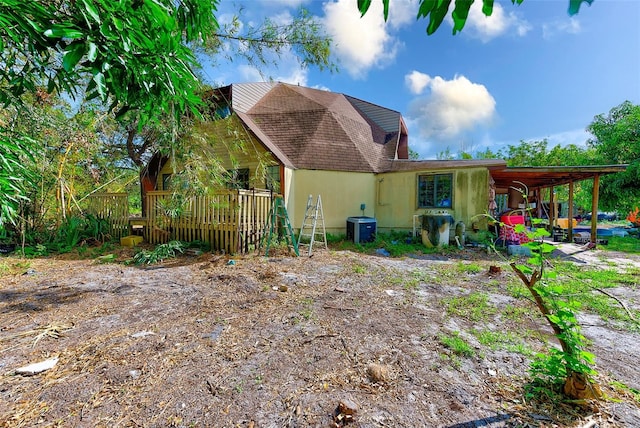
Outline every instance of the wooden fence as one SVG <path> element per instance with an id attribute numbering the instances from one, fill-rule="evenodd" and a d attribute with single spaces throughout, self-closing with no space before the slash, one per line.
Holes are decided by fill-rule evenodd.
<path id="1" fill-rule="evenodd" d="M 87 211 L 99 218 L 107 220 L 109 224 L 109 234 L 115 238 L 119 238 L 128 235 L 130 231 L 128 193 L 96 193 L 88 196 L 88 207 Z"/>
<path id="2" fill-rule="evenodd" d="M 147 218 L 129 217 L 128 204 L 128 195 L 124 193 L 97 193 L 90 196 L 88 212 L 109 221 L 112 236 L 118 238 L 131 234 L 131 224 L 142 225 L 146 241 L 152 244 L 166 243 L 170 240 L 179 240 L 187 242 L 200 241 L 208 243 L 214 251 L 224 251 L 230 253 L 247 252 L 260 243 L 268 218 L 273 198 L 272 192 L 266 191 L 235 190 L 221 192 L 212 196 L 204 196 L 192 197 L 181 200 L 168 191 L 147 191 Z"/>
<path id="3" fill-rule="evenodd" d="M 181 200 L 172 197 L 172 192 L 164 191 L 147 191 L 147 214 L 145 232 L 145 237 L 148 242 L 154 244 L 163 243 L 174 239 L 188 242 L 201 241 L 210 244 L 213 250 L 231 253 L 246 252 L 259 244 L 267 221 L 272 199 L 271 193 L 266 191 L 233 190 L 219 193 L 212 196 L 199 196 Z"/>

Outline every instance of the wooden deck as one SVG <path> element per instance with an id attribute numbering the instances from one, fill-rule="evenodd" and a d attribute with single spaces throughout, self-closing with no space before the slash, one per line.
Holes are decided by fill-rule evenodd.
<path id="1" fill-rule="evenodd" d="M 116 198 L 111 194 L 94 194 L 90 211 L 99 216 L 108 219 L 113 228 L 121 232 L 118 236 L 125 236 L 137 231 L 142 233 L 146 241 L 152 244 L 166 243 L 170 240 L 178 240 L 188 242 L 200 241 L 209 244 L 213 251 L 223 251 L 229 253 L 245 253 L 258 246 L 265 228 L 274 195 L 267 191 L 235 190 L 221 192 L 214 195 L 192 197 L 181 201 L 173 197 L 170 191 L 147 191 L 147 217 L 129 217 L 128 210 L 120 209 L 126 199 L 126 194 L 121 194 Z"/>

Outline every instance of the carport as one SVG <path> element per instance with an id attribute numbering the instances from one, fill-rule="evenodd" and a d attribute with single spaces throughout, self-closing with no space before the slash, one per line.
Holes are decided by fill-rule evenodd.
<path id="1" fill-rule="evenodd" d="M 550 188 L 550 206 L 554 206 L 554 187 L 568 185 L 568 212 L 573 214 L 574 182 L 590 179 L 594 179 L 592 205 L 592 213 L 598 213 L 599 190 L 600 176 L 625 171 L 628 165 L 601 165 L 599 166 L 560 166 L 538 167 L 500 167 L 490 168 L 490 173 L 495 183 L 496 194 L 518 194 L 518 190 L 526 186 L 529 192 L 527 196 L 536 203 L 537 216 L 542 217 L 542 189 Z M 592 215 L 591 222 L 591 242 L 595 242 L 597 230 L 597 215 Z M 549 212 L 549 226 L 555 225 L 557 221 L 557 213 L 552 208 Z M 573 243 L 573 226 L 572 221 L 568 221 L 568 239 Z"/>

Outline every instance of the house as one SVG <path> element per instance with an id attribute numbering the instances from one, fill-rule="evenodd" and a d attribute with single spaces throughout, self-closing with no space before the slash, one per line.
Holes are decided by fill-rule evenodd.
<path id="1" fill-rule="evenodd" d="M 410 160 L 407 128 L 400 113 L 347 95 L 277 82 L 231 84 L 213 91 L 211 97 L 216 119 L 201 124 L 191 138 L 212 160 L 212 167 L 226 174 L 228 187 L 270 189 L 283 195 L 290 220 L 294 228 L 301 228 L 309 195 L 321 195 L 325 226 L 328 233 L 345 234 L 347 217 L 364 216 L 375 218 L 378 231 L 402 230 L 411 231 L 416 225 L 416 217 L 426 213 L 451 215 L 454 221 L 485 228 L 477 215 L 487 212 L 489 200 L 489 170 L 506 167 L 504 160 Z M 182 168 L 167 160 L 154 157 L 143 179 L 158 189 L 165 189 L 173 172 Z"/>
<path id="2" fill-rule="evenodd" d="M 217 177 L 224 176 L 227 187 L 241 189 L 268 189 L 283 196 L 290 221 L 295 229 L 302 228 L 308 197 L 321 195 L 326 232 L 344 235 L 349 217 L 363 216 L 375 218 L 378 231 L 415 231 L 417 218 L 424 215 L 448 216 L 448 225 L 465 225 L 467 230 L 487 229 L 486 215 L 490 210 L 496 188 L 493 176 L 499 181 L 498 191 L 508 192 L 511 181 L 518 179 L 524 173 L 507 168 L 505 161 L 498 159 L 466 160 L 410 160 L 408 131 L 403 118 L 399 112 L 343 94 L 277 82 L 234 84 L 213 90 L 210 97 L 214 119 L 200 123 L 186 142 L 199 157 L 205 158 Z M 157 155 L 150 163 L 142 178 L 143 188 L 166 189 L 173 173 L 185 166 Z M 555 175 L 547 184 L 551 186 L 559 180 Z M 599 170 L 589 170 L 587 175 L 593 176 Z M 544 180 L 535 186 L 546 186 Z M 534 169 L 526 172 L 543 173 Z"/>

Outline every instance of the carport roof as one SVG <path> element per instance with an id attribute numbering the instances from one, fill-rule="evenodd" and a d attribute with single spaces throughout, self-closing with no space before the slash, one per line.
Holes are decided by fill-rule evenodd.
<path id="1" fill-rule="evenodd" d="M 612 174 L 626 170 L 628 165 L 572 166 L 525 167 L 518 167 L 490 168 L 491 175 L 495 182 L 496 188 L 507 188 L 517 183 L 516 182 L 524 183 L 529 189 L 538 188 L 543 188 L 567 184 L 572 181 L 578 181 L 592 178 L 598 175 Z"/>

